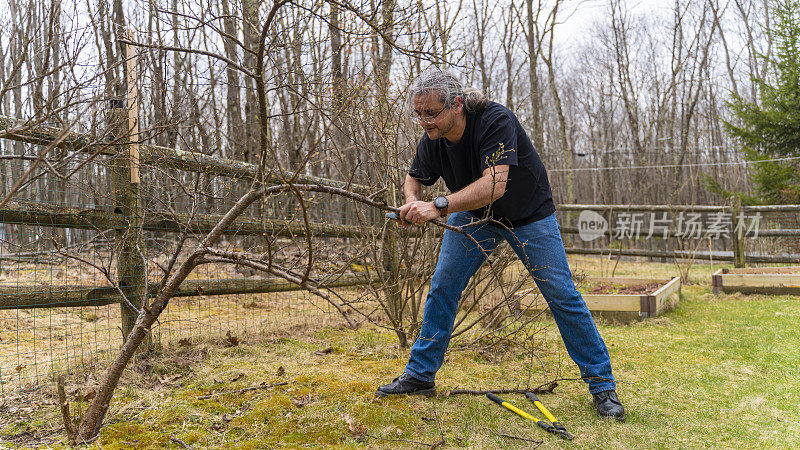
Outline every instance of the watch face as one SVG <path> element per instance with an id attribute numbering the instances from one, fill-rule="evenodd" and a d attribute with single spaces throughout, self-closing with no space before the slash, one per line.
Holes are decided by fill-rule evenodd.
<path id="1" fill-rule="evenodd" d="M 449 203 L 446 197 L 442 196 L 435 198 L 433 203 L 436 208 L 441 210 L 447 207 Z"/>

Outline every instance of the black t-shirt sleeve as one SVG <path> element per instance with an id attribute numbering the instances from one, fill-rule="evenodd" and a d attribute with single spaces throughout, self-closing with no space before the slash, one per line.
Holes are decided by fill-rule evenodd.
<path id="1" fill-rule="evenodd" d="M 480 141 L 479 153 L 480 161 L 480 168 L 482 172 L 488 168 L 499 165 L 508 165 L 515 166 L 518 164 L 517 143 L 517 137 L 514 126 L 510 117 L 506 114 L 499 114 L 485 123 L 485 130 Z"/>
<path id="2" fill-rule="evenodd" d="M 441 176 L 441 170 L 438 170 L 432 158 L 430 145 L 426 145 L 423 138 L 420 142 L 408 173 L 414 178 L 424 185 L 429 186 L 433 185 Z"/>

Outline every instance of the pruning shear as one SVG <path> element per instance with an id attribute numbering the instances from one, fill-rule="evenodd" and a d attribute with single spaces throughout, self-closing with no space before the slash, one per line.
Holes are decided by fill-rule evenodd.
<path id="1" fill-rule="evenodd" d="M 542 412 L 551 423 L 551 424 L 556 431 L 554 432 L 564 438 L 570 440 L 574 439 L 573 435 L 567 431 L 563 424 L 560 423 L 544 406 L 535 394 L 531 392 L 526 392 L 525 394 L 528 399 L 533 402 L 536 407 Z"/>
<path id="2" fill-rule="evenodd" d="M 565 439 L 571 440 L 575 437 L 569 433 L 561 423 L 557 421 L 541 403 L 535 395 L 531 393 L 525 393 L 528 397 L 547 418 L 549 421 L 538 419 L 502 399 L 496 395 L 491 393 L 486 393 L 487 397 L 494 402 L 527 419 L 534 421 L 538 426 L 546 431 L 557 435 Z"/>

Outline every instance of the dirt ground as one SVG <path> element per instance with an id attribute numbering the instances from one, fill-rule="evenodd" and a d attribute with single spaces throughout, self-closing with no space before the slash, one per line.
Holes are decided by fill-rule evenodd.
<path id="1" fill-rule="evenodd" d="M 641 295 L 650 294 L 654 292 L 658 289 L 663 286 L 663 283 L 652 283 L 631 285 L 627 285 L 612 283 L 596 283 L 585 286 L 587 287 L 586 293 L 597 294 L 618 294 Z"/>

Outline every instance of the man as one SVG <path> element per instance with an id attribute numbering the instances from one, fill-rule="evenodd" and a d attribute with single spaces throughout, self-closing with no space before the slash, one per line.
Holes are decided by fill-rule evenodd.
<path id="1" fill-rule="evenodd" d="M 508 242 L 529 270 L 551 310 L 569 354 L 578 366 L 582 377 L 588 385 L 599 416 L 624 420 L 624 409 L 616 394 L 609 354 L 586 305 L 573 283 L 560 233 L 546 171 L 529 138 L 512 112 L 501 105 L 489 101 L 477 90 L 465 90 L 455 76 L 448 72 L 433 68 L 423 73 L 410 89 L 409 102 L 414 116 L 425 131 L 403 185 L 406 202 L 400 209 L 400 220 L 419 225 L 447 214 L 449 225 L 463 226 L 487 217 L 497 221 L 464 228 L 471 239 L 461 233 L 446 230 L 426 302 L 420 337 L 415 343 L 403 374 L 390 383 L 379 387 L 375 395 L 413 394 L 430 396 L 435 394 L 435 374 L 441 366 L 449 342 L 460 297 L 469 280 L 503 238 Z M 452 193 L 429 201 L 422 200 L 422 185 L 430 186 L 441 176 Z"/>

